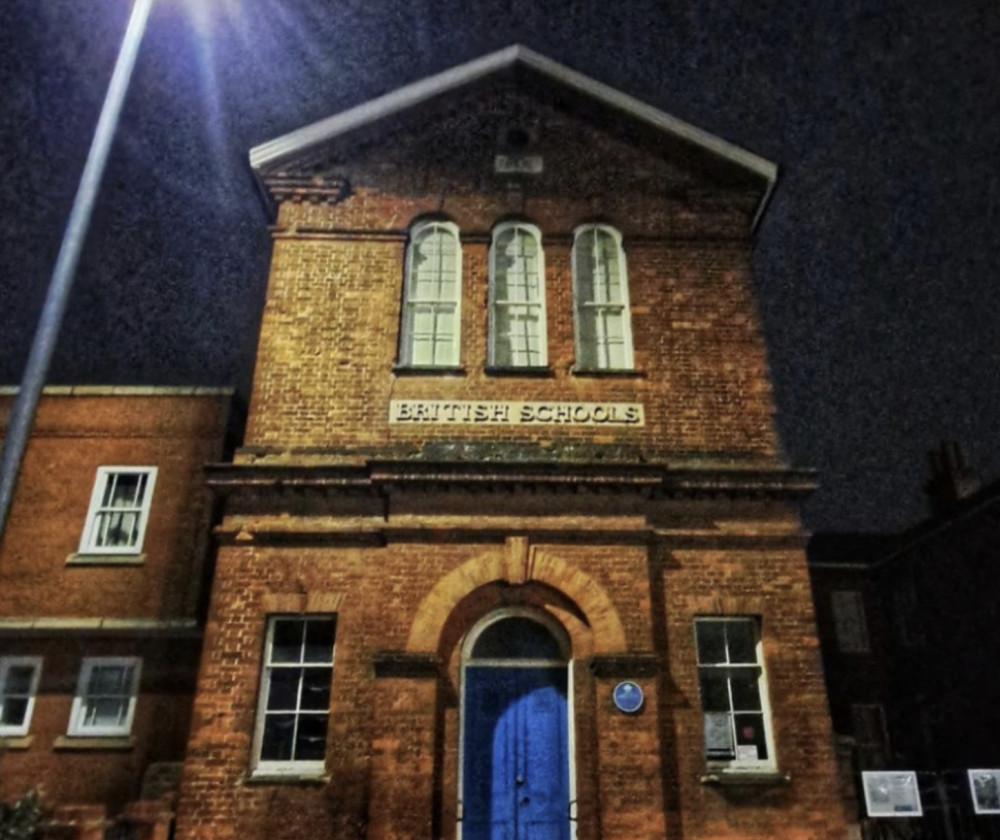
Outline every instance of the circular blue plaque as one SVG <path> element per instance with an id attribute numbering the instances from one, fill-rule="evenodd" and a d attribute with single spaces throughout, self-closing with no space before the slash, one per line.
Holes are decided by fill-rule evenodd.
<path id="1" fill-rule="evenodd" d="M 613 691 L 613 700 L 617 708 L 621 711 L 628 714 L 634 714 L 640 710 L 644 702 L 644 698 L 642 690 L 636 683 L 629 681 L 623 681 L 616 685 Z"/>

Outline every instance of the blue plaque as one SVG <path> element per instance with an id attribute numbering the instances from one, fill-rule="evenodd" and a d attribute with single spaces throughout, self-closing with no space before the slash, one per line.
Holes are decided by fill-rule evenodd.
<path id="1" fill-rule="evenodd" d="M 624 681 L 616 685 L 613 691 L 613 700 L 617 708 L 621 711 L 627 714 L 633 714 L 639 711 L 643 705 L 644 699 L 642 690 L 636 683 L 629 681 Z"/>

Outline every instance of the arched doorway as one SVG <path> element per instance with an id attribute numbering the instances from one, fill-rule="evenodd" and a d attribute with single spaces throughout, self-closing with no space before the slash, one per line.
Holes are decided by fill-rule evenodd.
<path id="1" fill-rule="evenodd" d="M 570 705 L 568 679 L 569 643 L 562 628 L 542 614 L 531 610 L 504 609 L 486 617 L 466 637 L 462 653 L 461 840 L 570 840 L 571 773 Z"/>

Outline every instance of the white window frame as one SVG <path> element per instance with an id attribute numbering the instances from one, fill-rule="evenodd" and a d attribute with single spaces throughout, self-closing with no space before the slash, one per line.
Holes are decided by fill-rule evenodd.
<path id="1" fill-rule="evenodd" d="M 547 312 L 546 305 L 545 260 L 541 232 L 536 225 L 523 221 L 511 221 L 498 224 L 493 228 L 489 256 L 489 282 L 488 301 L 489 317 L 488 366 L 493 368 L 508 369 L 524 368 L 529 369 L 545 368 L 548 364 L 547 347 Z M 496 262 L 498 239 L 510 230 L 525 232 L 534 238 L 537 250 L 538 294 L 537 300 L 527 301 L 500 301 L 496 297 L 497 274 Z M 498 336 L 497 331 L 497 315 L 499 310 L 507 306 L 529 308 L 533 307 L 538 309 L 538 323 L 539 361 L 533 364 L 518 364 L 512 361 L 501 363 L 497 357 Z"/>
<path id="2" fill-rule="evenodd" d="M 0 719 L 1 721 L 3 708 L 9 698 L 27 699 L 27 705 L 22 723 L 17 725 L 7 725 L 0 723 L 0 737 L 15 737 L 27 735 L 29 731 L 39 684 L 43 658 L 36 656 L 5 656 L 0 658 Z M 11 694 L 8 690 L 8 682 L 9 672 L 12 667 L 24 667 L 29 665 L 33 670 L 28 694 Z"/>
<path id="3" fill-rule="evenodd" d="M 324 775 L 327 755 L 325 744 L 323 760 L 261 760 L 271 676 L 275 670 L 285 668 L 302 670 L 307 667 L 328 666 L 330 671 L 330 701 L 326 713 L 329 721 L 332 705 L 333 675 L 336 652 L 337 616 L 333 613 L 279 614 L 267 616 L 266 629 L 253 742 L 253 774 L 260 776 L 318 777 Z M 313 620 L 332 620 L 334 633 L 329 662 L 272 663 L 272 654 L 274 630 L 278 621 L 306 621 Z M 304 713 L 300 707 L 291 712 L 298 716 Z M 301 700 L 301 682 L 299 689 Z"/>
<path id="4" fill-rule="evenodd" d="M 574 237 L 571 255 L 571 264 L 573 283 L 573 307 L 576 369 L 582 372 L 597 371 L 634 370 L 634 362 L 627 262 L 622 243 L 622 235 L 616 228 L 602 224 L 584 224 L 574 229 Z M 595 234 L 601 233 L 610 234 L 618 250 L 619 282 L 621 301 L 584 301 L 581 296 L 580 283 L 579 251 L 584 245 L 584 235 L 591 232 L 595 233 L 594 242 L 598 241 Z M 599 339 L 596 352 L 586 353 L 583 344 L 583 330 L 584 310 L 592 310 L 598 317 L 605 309 L 620 312 L 622 323 L 622 337 L 624 356 L 624 366 L 612 368 L 607 351 L 607 342 L 602 340 L 603 328 L 601 318 L 597 317 L 595 329 Z M 584 364 L 583 359 L 596 355 L 596 364 Z"/>
<path id="5" fill-rule="evenodd" d="M 406 247 L 404 289 L 401 319 L 399 357 L 400 365 L 404 367 L 433 368 L 438 367 L 446 368 L 460 365 L 461 340 L 462 250 L 459 228 L 453 222 L 434 220 L 415 223 L 410 229 L 408 242 Z M 455 261 L 453 282 L 454 298 L 416 298 L 414 294 L 414 280 L 413 263 L 418 236 L 429 230 L 437 230 L 445 232 L 454 238 L 455 250 Z M 429 307 L 433 310 L 435 320 L 450 309 L 451 313 L 453 339 L 448 350 L 448 358 L 440 361 L 434 360 L 429 364 L 414 362 L 414 325 L 415 313 L 419 307 Z M 432 340 L 432 353 L 436 352 L 437 342 Z M 439 270 L 439 277 L 445 273 Z"/>
<path id="6" fill-rule="evenodd" d="M 79 554 L 116 555 L 135 555 L 141 553 L 157 476 L 157 468 L 153 466 L 99 466 L 96 472 L 90 503 L 79 547 Z M 100 523 L 105 512 L 115 510 L 137 514 L 136 537 L 134 544 L 123 546 L 100 545 Z M 102 501 L 109 482 L 119 475 L 145 475 L 146 479 L 140 504 L 132 508 L 104 508 Z"/>
<path id="7" fill-rule="evenodd" d="M 746 758 L 722 759 L 708 756 L 703 736 L 703 751 L 707 767 L 724 771 L 751 772 L 775 772 L 777 768 L 769 696 L 763 652 L 760 622 L 757 617 L 740 615 L 700 616 L 695 618 L 695 649 L 698 660 L 699 692 L 701 691 L 701 677 L 703 672 L 708 673 L 714 671 L 725 673 L 752 668 L 756 669 L 761 710 L 735 709 L 731 685 L 727 679 L 727 689 L 729 693 L 729 719 L 733 746 L 736 753 L 735 715 L 742 712 L 761 715 L 767 753 L 767 758 L 751 760 Z M 697 641 L 697 624 L 711 622 L 721 623 L 730 622 L 748 622 L 752 624 L 756 662 L 701 663 Z M 700 706 L 704 728 L 706 715 L 704 698 L 700 696 Z"/>
<path id="8" fill-rule="evenodd" d="M 142 662 L 141 657 L 87 657 L 82 660 L 77 686 L 73 701 L 68 731 L 68 735 L 79 737 L 99 737 L 128 736 L 131 732 L 138 697 Z M 101 667 L 130 667 L 131 671 L 127 695 L 111 695 L 127 698 L 124 717 L 118 725 L 100 725 L 88 724 L 86 719 L 91 697 L 87 692 L 89 680 L 93 671 Z"/>

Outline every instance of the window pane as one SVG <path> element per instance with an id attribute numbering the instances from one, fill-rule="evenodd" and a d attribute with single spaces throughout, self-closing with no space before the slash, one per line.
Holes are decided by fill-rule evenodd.
<path id="1" fill-rule="evenodd" d="M 527 231 L 514 228 L 503 231 L 498 237 L 494 253 L 494 300 L 498 302 L 538 302 L 541 298 L 539 251 L 535 237 Z"/>
<path id="2" fill-rule="evenodd" d="M 761 709 L 760 696 L 758 685 L 758 678 L 756 673 L 738 672 L 731 677 L 731 685 L 734 710 L 753 711 Z"/>
<path id="3" fill-rule="evenodd" d="M 594 282 L 594 269 L 593 248 L 594 230 L 587 230 L 577 238 L 575 267 L 576 271 L 575 282 L 575 290 L 578 304 L 587 303 L 593 303 L 595 299 Z"/>
<path id="4" fill-rule="evenodd" d="M 95 541 L 97 546 L 110 546 L 117 547 L 134 545 L 138 538 L 138 530 L 139 514 L 132 512 L 127 513 L 109 512 L 104 512 L 97 515 L 97 537 Z"/>
<path id="5" fill-rule="evenodd" d="M 87 691 L 88 696 L 103 695 L 125 695 L 129 694 L 131 670 L 130 666 L 122 665 L 104 665 L 91 668 Z"/>
<path id="6" fill-rule="evenodd" d="M 725 646 L 724 622 L 718 621 L 699 621 L 695 623 L 698 653 L 698 661 L 702 664 L 726 663 Z"/>
<path id="7" fill-rule="evenodd" d="M 298 702 L 300 669 L 296 668 L 276 668 L 271 671 L 267 702 L 267 710 L 296 710 Z"/>
<path id="8" fill-rule="evenodd" d="M 734 620 L 725 622 L 729 654 L 729 661 L 735 663 L 757 663 L 756 642 L 754 636 L 753 622 L 749 620 Z"/>
<path id="9" fill-rule="evenodd" d="M 409 247 L 400 358 L 403 363 L 417 365 L 449 365 L 457 363 L 457 347 L 454 343 L 458 328 L 457 321 L 459 290 L 459 244 L 456 234 L 447 227 L 432 225 L 420 229 Z"/>
<path id="10" fill-rule="evenodd" d="M 703 710 L 707 712 L 727 712 L 731 710 L 727 681 L 724 675 L 702 674 L 700 678 L 702 705 Z"/>
<path id="11" fill-rule="evenodd" d="M 307 621 L 305 656 L 305 662 L 332 662 L 334 635 L 334 622 L 331 618 L 321 620 L 311 620 Z"/>
<path id="12" fill-rule="evenodd" d="M 295 725 L 295 715 L 291 714 L 272 715 L 268 714 L 265 719 L 264 729 L 261 748 L 261 759 L 265 761 L 286 761 L 291 760 Z"/>
<path id="13" fill-rule="evenodd" d="M 271 655 L 271 662 L 279 663 L 286 662 L 301 662 L 304 624 L 302 620 L 295 619 L 291 620 L 275 620 L 273 629 Z"/>
<path id="14" fill-rule="evenodd" d="M 311 710 L 328 710 L 330 701 L 331 668 L 325 667 L 323 668 L 307 668 L 303 670 L 302 690 L 300 708 Z"/>
<path id="15" fill-rule="evenodd" d="M 732 721 L 730 713 L 706 712 L 703 716 L 703 725 L 706 754 L 708 758 L 730 760 L 735 757 L 733 740 Z"/>
<path id="16" fill-rule="evenodd" d="M 115 507 L 136 507 L 141 501 L 141 488 L 144 475 L 137 473 L 120 473 L 109 477 L 106 506 Z"/>
<path id="17" fill-rule="evenodd" d="M 411 269 L 412 273 L 410 291 L 411 297 L 416 300 L 453 300 L 455 296 L 457 242 L 453 234 L 449 231 L 437 228 L 429 228 L 418 234 L 412 257 Z"/>
<path id="18" fill-rule="evenodd" d="M 595 241 L 591 258 L 593 262 L 594 284 L 594 301 L 599 303 L 618 302 L 622 299 L 621 293 L 619 265 L 617 244 L 612 236 L 605 231 L 595 231 Z"/>
<path id="19" fill-rule="evenodd" d="M 475 658 L 510 659 L 556 659 L 560 660 L 564 658 L 557 641 L 546 627 L 531 619 L 520 617 L 512 617 L 493 623 L 482 632 L 475 644 L 472 655 Z"/>
<path id="20" fill-rule="evenodd" d="M 601 310 L 604 341 L 606 346 L 606 363 L 609 368 L 622 368 L 626 366 L 625 343 L 623 332 L 623 313 L 621 309 L 607 309 Z"/>
<path id="21" fill-rule="evenodd" d="M 2 701 L 2 709 L 0 709 L 0 725 L 7 726 L 19 726 L 23 724 L 27 713 L 28 701 L 26 697 L 21 698 L 7 697 Z"/>
<path id="22" fill-rule="evenodd" d="M 869 645 L 862 594 L 858 591 L 847 590 L 831 592 L 831 603 L 833 612 L 835 635 L 839 651 L 846 653 L 868 653 Z"/>
<path id="23" fill-rule="evenodd" d="M 121 698 L 92 698 L 87 700 L 87 708 L 85 714 L 86 725 L 95 727 L 112 726 L 118 726 L 124 719 L 128 701 Z"/>
<path id="24" fill-rule="evenodd" d="M 16 665 L 10 667 L 7 672 L 5 687 L 5 694 L 30 694 L 32 681 L 35 669 L 32 665 Z"/>
<path id="25" fill-rule="evenodd" d="M 320 760 L 324 758 L 328 716 L 324 715 L 301 715 L 299 719 L 298 732 L 295 745 L 295 759 L 300 761 L 313 760 Z"/>
<path id="26" fill-rule="evenodd" d="M 518 366 L 541 365 L 540 307 L 532 306 L 502 306 L 496 308 L 494 327 L 496 335 L 495 363 L 499 365 Z"/>
<path id="27" fill-rule="evenodd" d="M 756 759 L 763 760 L 768 757 L 763 719 L 763 714 L 734 714 L 734 720 L 736 735 L 736 742 L 738 746 L 752 745 L 756 747 Z"/>
<path id="28" fill-rule="evenodd" d="M 597 342 L 597 323 L 598 313 L 595 309 L 582 308 L 578 310 L 577 329 L 579 330 L 578 345 L 579 358 L 578 363 L 582 369 L 595 369 L 600 367 L 599 362 Z"/>

